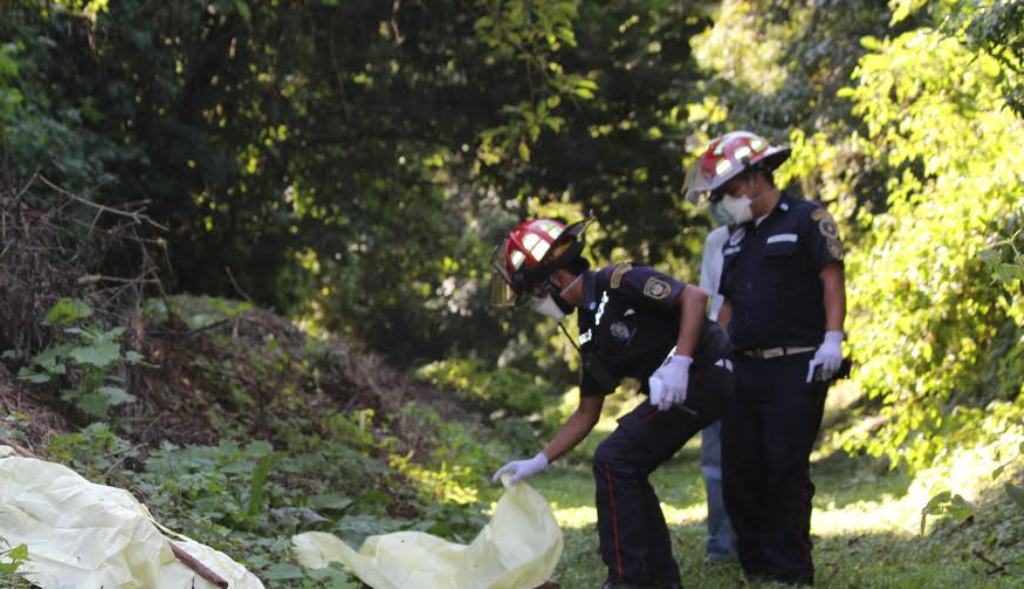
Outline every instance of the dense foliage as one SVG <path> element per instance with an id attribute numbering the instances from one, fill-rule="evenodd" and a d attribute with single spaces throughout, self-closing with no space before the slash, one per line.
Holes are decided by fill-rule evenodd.
<path id="1" fill-rule="evenodd" d="M 571 384 L 574 353 L 552 326 L 521 313 L 501 313 L 487 306 L 488 255 L 506 230 L 525 215 L 596 216 L 587 253 L 596 263 L 633 258 L 692 280 L 708 223 L 702 210 L 681 198 L 684 167 L 712 136 L 744 127 L 793 144 L 794 156 L 775 176 L 781 186 L 828 205 L 844 231 L 849 296 L 848 349 L 855 359 L 848 419 L 828 433 L 832 443 L 920 470 L 965 446 L 1024 435 L 1024 265 L 1024 140 L 1024 4 L 1015 0 L 723 0 L 719 2 L 528 0 L 283 1 L 221 0 L 0 0 L 0 178 L 4 199 L 27 199 L 42 212 L 55 201 L 22 188 L 36 175 L 105 206 L 139 206 L 163 226 L 165 291 L 244 298 L 291 316 L 312 334 L 340 333 L 364 342 L 466 404 L 492 413 L 508 444 L 528 452 L 538 444 L 533 426 L 549 427 L 555 398 Z M 328 415 L 316 442 L 302 437 L 296 424 L 276 423 L 272 448 L 261 443 L 164 447 L 147 456 L 134 480 L 180 526 L 261 533 L 276 525 L 258 506 L 300 508 L 328 490 L 288 487 L 319 464 L 350 460 L 369 477 L 398 474 L 421 481 L 441 506 L 477 501 L 475 487 L 492 456 L 440 416 L 415 410 L 399 419 L 412 429 L 443 431 L 450 444 L 430 456 L 434 469 L 394 451 L 367 467 L 369 413 Z M 103 422 L 51 450 L 75 464 L 78 449 L 96 443 L 114 453 L 136 394 L 120 376 L 140 360 L 121 348 L 121 325 L 96 320 L 69 298 L 54 313 L 50 343 L 4 357 L 25 381 L 52 387 L 81 422 Z M 239 414 L 262 411 L 275 395 L 288 411 L 292 390 L 261 387 L 254 398 L 236 367 L 240 357 L 195 362 Z M 257 383 L 295 359 L 268 341 L 244 360 L 266 354 Z M 101 272 L 120 277 L 133 267 L 130 257 L 107 256 Z M 298 364 L 314 382 L 324 364 Z M 326 510 L 345 511 L 345 500 L 322 499 Z M 251 563 L 268 568 L 274 544 Z M 98 222 L 85 218 L 70 231 L 90 232 Z M 205 476 L 200 467 L 213 463 L 228 473 Z M 445 452 L 466 455 L 460 466 L 445 462 Z M 948 508 L 954 496 L 944 495 L 930 508 Z M 206 508 L 220 502 L 234 506 L 230 513 Z M 198 509 L 194 515 L 169 508 L 179 504 Z M 156 485 L 174 472 L 176 485 Z"/>

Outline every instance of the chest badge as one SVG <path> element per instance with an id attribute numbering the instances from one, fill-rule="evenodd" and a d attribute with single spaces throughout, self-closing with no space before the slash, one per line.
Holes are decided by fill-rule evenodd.
<path id="1" fill-rule="evenodd" d="M 593 336 L 591 331 L 593 330 L 589 329 L 585 332 L 580 334 L 579 341 L 581 346 L 591 341 Z"/>
<path id="2" fill-rule="evenodd" d="M 632 336 L 632 333 L 629 327 L 622 321 L 614 321 L 609 328 L 610 334 L 621 343 L 628 343 Z"/>
<path id="3" fill-rule="evenodd" d="M 745 236 L 745 228 L 739 227 L 730 235 L 728 243 L 731 246 L 736 246 L 742 241 Z"/>
<path id="4" fill-rule="evenodd" d="M 665 299 L 671 291 L 670 285 L 666 282 L 660 279 L 651 276 L 644 285 L 643 293 L 644 295 L 657 300 Z"/>

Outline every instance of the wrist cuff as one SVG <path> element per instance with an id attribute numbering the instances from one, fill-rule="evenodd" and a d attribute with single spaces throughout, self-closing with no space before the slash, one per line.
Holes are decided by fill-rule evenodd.
<path id="1" fill-rule="evenodd" d="M 541 451 L 533 458 L 542 462 L 545 467 L 549 465 L 549 461 L 543 451 Z"/>
<path id="2" fill-rule="evenodd" d="M 823 342 L 830 342 L 839 343 L 843 341 L 845 337 L 844 333 L 839 330 L 830 330 L 825 333 Z"/>

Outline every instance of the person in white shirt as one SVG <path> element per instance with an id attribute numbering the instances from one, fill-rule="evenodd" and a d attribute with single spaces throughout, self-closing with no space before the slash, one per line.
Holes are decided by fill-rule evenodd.
<path id="1" fill-rule="evenodd" d="M 707 499 L 707 536 L 705 542 L 705 553 L 708 560 L 714 562 L 724 562 L 737 558 L 737 539 L 725 508 L 722 490 L 721 445 L 721 421 L 717 420 L 702 431 L 701 454 L 701 465 L 704 476 Z M 710 231 L 705 242 L 700 272 L 699 287 L 710 295 L 709 318 L 715 321 L 723 301 L 719 288 L 723 262 L 723 249 L 728 238 L 731 219 L 715 202 L 708 210 L 717 226 Z"/>

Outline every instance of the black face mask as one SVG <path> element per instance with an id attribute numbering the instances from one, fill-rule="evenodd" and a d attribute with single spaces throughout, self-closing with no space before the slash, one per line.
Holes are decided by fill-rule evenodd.
<path id="1" fill-rule="evenodd" d="M 564 300 L 560 295 L 562 288 L 549 279 L 547 282 L 547 289 L 553 301 L 564 314 L 568 316 L 574 312 L 575 307 Z"/>

